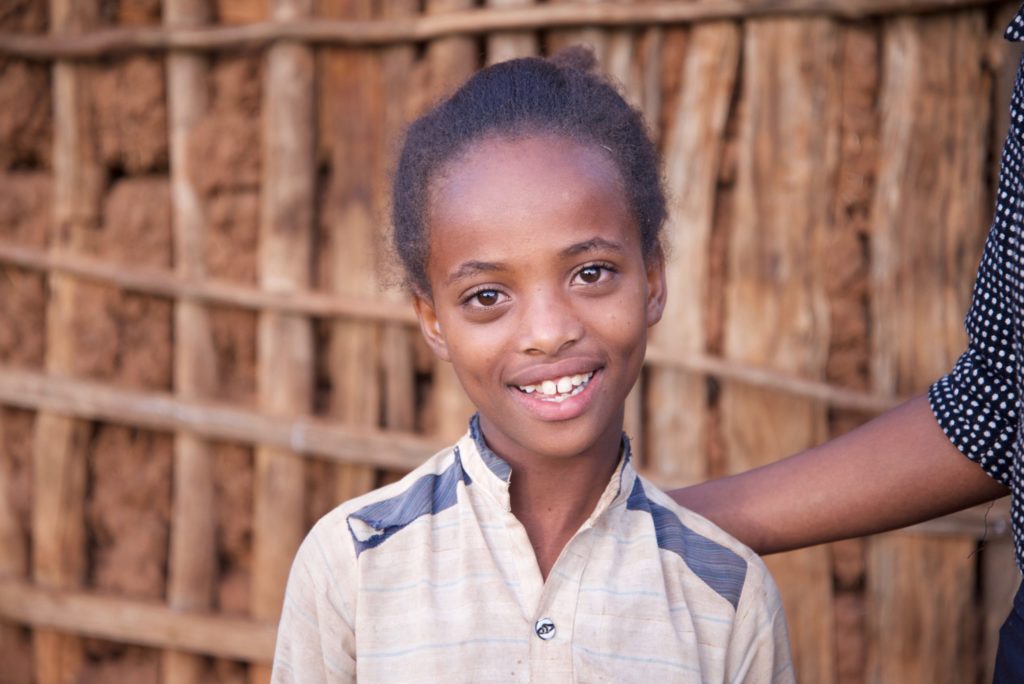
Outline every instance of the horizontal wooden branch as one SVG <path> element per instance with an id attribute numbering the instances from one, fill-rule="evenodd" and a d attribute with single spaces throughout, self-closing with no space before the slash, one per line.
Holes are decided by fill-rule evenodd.
<path id="1" fill-rule="evenodd" d="M 40 628 L 51 628 L 75 634 L 158 648 L 166 648 L 250 662 L 265 663 L 272 659 L 276 629 L 273 623 L 200 612 L 175 610 L 161 603 L 129 599 L 83 591 L 68 591 L 44 588 L 21 580 L 0 579 L 0 620 Z M 979 506 L 899 531 L 903 533 L 943 536 L 964 536 L 977 539 L 1001 539 L 1009 537 L 1009 502 L 1004 499 L 992 505 Z"/>
<path id="2" fill-rule="evenodd" d="M 117 54 L 174 50 L 206 51 L 261 48 L 274 41 L 287 40 L 317 44 L 361 47 L 430 40 L 453 35 L 480 35 L 495 32 L 541 30 L 581 27 L 620 27 L 666 25 L 730 19 L 738 20 L 770 16 L 828 16 L 844 20 L 857 20 L 880 15 L 942 12 L 995 4 L 1003 0 L 695 0 L 691 2 L 657 2 L 630 4 L 550 4 L 508 9 L 483 9 L 425 15 L 412 18 L 365 21 L 313 20 L 201 28 L 118 28 L 74 36 L 52 36 L 0 33 L 0 54 L 35 60 L 70 59 L 93 59 Z"/>
<path id="3" fill-rule="evenodd" d="M 3 579 L 0 583 L 0 620 L 41 628 L 51 628 L 75 634 L 152 647 L 172 649 L 243 661 L 267 663 L 272 660 L 277 624 L 243 618 L 196 612 L 175 610 L 161 603 L 128 599 L 91 592 L 49 589 L 19 580 Z"/>
<path id="4" fill-rule="evenodd" d="M 806 379 L 784 373 L 708 355 L 689 353 L 684 355 L 675 353 L 663 348 L 649 346 L 645 359 L 647 363 L 657 366 L 672 367 L 689 372 L 711 376 L 724 381 L 735 382 L 819 401 L 833 408 L 868 413 L 880 413 L 900 403 L 900 398 L 872 394 L 833 385 L 828 383 Z"/>
<path id="5" fill-rule="evenodd" d="M 349 317 L 373 321 L 415 323 L 416 319 L 412 307 L 406 302 L 331 295 L 310 291 L 279 293 L 268 292 L 254 287 L 215 280 L 195 281 L 184 279 L 169 271 L 139 269 L 115 264 L 95 258 L 53 253 L 0 242 L 0 262 L 27 269 L 46 272 L 58 272 L 136 292 L 174 299 L 186 299 L 202 303 L 257 310 L 270 310 L 324 318 Z"/>
<path id="6" fill-rule="evenodd" d="M 0 242 L 0 262 L 32 270 L 60 272 L 129 290 L 162 297 L 194 300 L 209 304 L 238 307 L 255 310 L 272 310 L 316 317 L 347 317 L 378 321 L 415 324 L 416 320 L 410 304 L 391 300 L 345 297 L 314 292 L 270 293 L 249 286 L 213 281 L 194 282 L 183 279 L 168 271 L 134 269 L 87 257 L 52 254 L 38 250 Z M 837 409 L 879 413 L 895 405 L 900 399 L 850 389 L 707 355 L 677 352 L 652 346 L 647 349 L 646 363 L 720 378 L 817 400 Z"/>
<path id="7" fill-rule="evenodd" d="M 425 458 L 448 445 L 437 440 L 407 433 L 342 427 L 313 417 L 286 418 L 207 402 L 180 399 L 172 395 L 115 387 L 92 381 L 54 377 L 38 372 L 0 367 L 0 404 L 31 410 L 42 410 L 87 419 L 165 431 L 187 431 L 210 439 L 274 446 L 343 463 L 355 463 L 406 471 L 418 466 Z M 1008 529 L 1008 512 L 1003 501 L 990 508 L 987 504 L 906 529 L 911 532 L 931 534 L 955 534 L 1000 536 Z M 645 473 L 660 488 L 669 489 L 693 483 L 660 479 L 655 473 Z"/>
<path id="8" fill-rule="evenodd" d="M 310 416 L 280 417 L 216 403 L 182 399 L 170 394 L 143 391 L 112 386 L 93 381 L 56 377 L 33 371 L 0 368 L 0 404 L 67 415 L 80 418 L 171 432 L 182 431 L 210 439 L 277 447 L 344 463 L 352 463 L 409 471 L 446 444 L 413 434 L 344 427 Z"/>

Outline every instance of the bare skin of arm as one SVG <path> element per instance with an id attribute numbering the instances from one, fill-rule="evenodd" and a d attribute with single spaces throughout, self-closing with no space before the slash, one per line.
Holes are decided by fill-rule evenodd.
<path id="1" fill-rule="evenodd" d="M 1007 495 L 1009 490 L 984 473 L 980 467 L 960 453 L 941 430 L 929 406 L 926 394 L 909 400 L 843 436 L 780 461 L 744 473 L 669 492 L 677 502 L 709 518 L 762 555 L 843 539 L 886 531 L 921 522 Z"/>

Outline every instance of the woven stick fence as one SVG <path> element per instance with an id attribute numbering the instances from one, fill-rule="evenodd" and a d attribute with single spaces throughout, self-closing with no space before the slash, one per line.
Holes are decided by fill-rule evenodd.
<path id="1" fill-rule="evenodd" d="M 162 680 L 175 683 L 201 680 L 205 655 L 251 662 L 250 680 L 266 682 L 276 617 L 290 559 L 305 529 L 306 456 L 334 464 L 334 491 L 339 501 L 374 487 L 381 469 L 406 472 L 462 432 L 470 408 L 448 366 L 417 360 L 415 319 L 407 302 L 376 285 L 381 265 L 373 255 L 386 200 L 387 160 L 407 118 L 480 67 L 479 45 L 488 63 L 584 41 L 645 113 L 661 142 L 672 201 L 670 307 L 648 350 L 643 383 L 628 400 L 627 429 L 650 455 L 645 472 L 666 488 L 753 465 L 811 445 L 828 435 L 828 415 L 877 414 L 918 390 L 945 368 L 960 341 L 953 322 L 965 307 L 970 258 L 952 272 L 938 254 L 932 270 L 961 290 L 944 298 L 941 320 L 921 320 L 906 307 L 912 252 L 925 237 L 899 237 L 907 223 L 929 211 L 921 194 L 893 200 L 884 188 L 909 187 L 930 163 L 913 146 L 947 135 L 959 145 L 946 178 L 970 178 L 945 190 L 958 199 L 957 225 L 936 216 L 951 243 L 979 244 L 984 226 L 984 162 L 969 156 L 990 147 L 987 109 L 946 132 L 944 118 L 907 137 L 918 116 L 906 94 L 923 84 L 922 65 L 940 62 L 950 40 L 974 51 L 970 60 L 951 56 L 949 98 L 981 74 L 1010 68 L 986 63 L 989 15 L 1006 16 L 1008 6 L 988 0 L 729 1 L 535 4 L 527 0 L 429 1 L 421 16 L 415 3 L 273 1 L 265 22 L 211 26 L 212 7 L 203 0 L 165 0 L 162 26 L 100 29 L 96 4 L 51 0 L 51 34 L 0 33 L 0 58 L 52 64 L 54 121 L 53 214 L 59 236 L 46 250 L 0 239 L 0 268 L 42 274 L 50 290 L 45 368 L 0 367 L 0 404 L 35 412 L 34 466 L 37 485 L 32 504 L 32 560 L 9 514 L 0 467 L 0 559 L 0 619 L 35 628 L 35 678 L 41 682 L 68 681 L 83 669 L 82 635 L 163 649 Z M 105 59 L 153 53 L 166 59 L 174 255 L 173 270 L 115 265 L 84 248 L 99 223 L 105 172 L 92 144 L 88 83 Z M 867 34 L 882 48 L 886 73 L 880 77 L 878 191 L 872 202 L 874 263 L 891 266 L 872 272 L 872 325 L 893 334 L 873 349 L 871 391 L 827 379 L 828 331 L 804 326 L 826 298 L 823 247 L 843 201 L 834 188 L 851 159 L 841 153 L 844 60 Z M 87 432 L 92 421 L 174 434 L 173 496 L 166 602 L 131 599 L 84 590 Z M 970 511 L 874 542 L 867 551 L 868 677 L 882 681 L 960 681 L 984 661 L 955 647 L 908 664 L 903 650 L 880 646 L 879 634 L 917 638 L 885 604 L 898 604 L 907 615 L 931 614 L 939 593 L 960 612 L 935 616 L 929 638 L 946 644 L 951 623 L 969 619 L 975 539 L 1005 536 L 1005 511 L 990 514 Z M 204 259 L 209 229 L 195 169 L 203 157 L 189 142 L 209 110 L 209 63 L 219 53 L 262 50 L 264 67 L 258 285 L 210 277 Z M 173 302 L 174 337 L 173 386 L 168 392 L 135 389 L 76 376 L 74 308 L 100 286 Z M 227 441 L 255 447 L 253 559 L 249 618 L 214 613 L 217 568 L 212 443 Z M 842 681 L 841 655 L 834 640 L 833 558 L 825 547 L 771 561 L 787 598 L 799 676 L 806 681 Z M 217 398 L 213 323 L 217 306 L 252 311 L 258 318 L 257 399 L 245 407 Z M 314 258 L 319 194 L 345 199 L 345 235 Z M 945 569 L 936 590 L 889 580 L 885 569 L 924 556 Z M 314 407 L 318 349 L 329 348 L 327 410 Z M 430 431 L 418 430 L 417 373 L 430 375 Z M 928 335 L 950 340 L 927 368 L 912 358 Z M 985 585 L 1007 591 L 1002 556 L 982 566 Z M 791 149 L 820 167 L 779 171 Z M 760 117 L 773 108 L 791 130 L 769 131 Z M 995 589 L 985 595 L 984 620 L 1004 608 Z M 766 204 L 761 193 L 789 194 L 789 207 Z M 715 438 L 726 455 L 709 464 L 703 455 Z M 767 140 L 773 146 L 768 164 L 750 151 Z M 758 265 L 766 253 L 789 280 Z M 709 301 L 723 301 L 718 320 L 709 315 Z M 721 254 L 725 268 L 711 269 L 709 253 Z M 332 171 L 327 181 L 316 175 L 325 158 Z M 318 278 L 309 266 L 318 258 L 325 267 Z"/>

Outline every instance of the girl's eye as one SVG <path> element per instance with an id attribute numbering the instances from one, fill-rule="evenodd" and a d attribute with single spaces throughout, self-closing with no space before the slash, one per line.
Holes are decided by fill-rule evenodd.
<path id="1" fill-rule="evenodd" d="M 576 276 L 583 284 L 595 284 L 601 281 L 612 269 L 606 266 L 596 264 L 583 267 L 577 272 Z"/>
<path id="2" fill-rule="evenodd" d="M 502 293 L 497 290 L 491 289 L 483 289 L 472 294 L 467 298 L 466 302 L 481 307 L 491 307 L 501 302 Z"/>

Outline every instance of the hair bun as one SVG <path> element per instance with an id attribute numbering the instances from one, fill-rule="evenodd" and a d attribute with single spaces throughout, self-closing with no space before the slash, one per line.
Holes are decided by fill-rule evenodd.
<path id="1" fill-rule="evenodd" d="M 570 68 L 579 70 L 588 73 L 593 73 L 597 71 L 598 66 L 598 62 L 593 50 L 590 46 L 580 44 L 570 46 L 549 57 L 549 61 L 560 68 Z"/>

